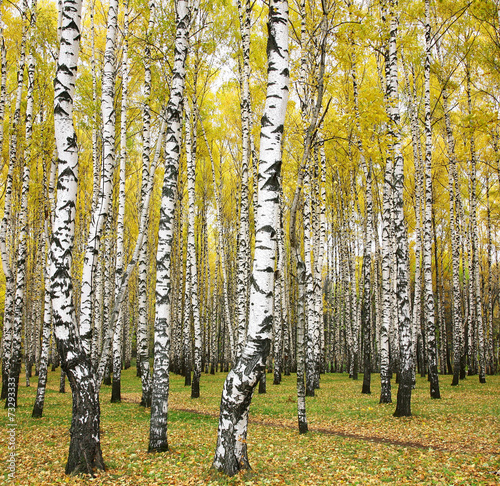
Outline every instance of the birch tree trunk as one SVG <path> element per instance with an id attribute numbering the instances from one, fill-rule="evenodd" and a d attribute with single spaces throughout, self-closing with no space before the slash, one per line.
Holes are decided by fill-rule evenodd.
<path id="1" fill-rule="evenodd" d="M 1 398 L 7 398 L 7 384 L 12 372 L 15 383 L 15 394 L 13 406 L 17 405 L 18 378 L 14 379 L 15 370 L 11 370 L 11 364 L 20 358 L 13 356 L 13 352 L 20 348 L 21 336 L 17 338 L 14 331 L 15 323 L 15 299 L 16 293 L 15 282 L 15 269 L 12 268 L 7 240 L 8 229 L 12 227 L 12 199 L 14 170 L 17 163 L 18 133 L 21 116 L 21 108 L 24 80 L 24 75 L 26 60 L 26 46 L 28 30 L 26 19 L 28 12 L 28 2 L 24 0 L 21 13 L 22 27 L 19 64 L 18 65 L 15 105 L 9 141 L 9 162 L 5 185 L 4 208 L 3 216 L 0 227 L 0 250 L 3 268 L 6 281 L 4 309 L 4 322 L 2 336 L 3 343 L 2 362 L 3 374 Z M 17 344 L 14 345 L 14 340 L 18 340 Z"/>
<path id="2" fill-rule="evenodd" d="M 10 357 L 9 374 L 9 382 L 15 384 L 14 393 L 10 390 L 6 403 L 6 407 L 17 407 L 17 397 L 21 364 L 21 340 L 23 321 L 25 316 L 25 342 L 29 340 L 29 334 L 27 313 L 26 280 L 28 253 L 28 198 L 30 178 L 30 172 L 32 149 L 33 112 L 34 98 L 34 83 L 35 67 L 34 48 L 31 44 L 36 26 L 36 0 L 31 5 L 28 33 L 29 52 L 28 59 L 28 76 L 27 97 L 25 119 L 25 145 L 22 175 L 22 182 L 20 208 L 17 218 L 19 226 L 16 262 L 16 279 L 12 334 L 12 349 Z M 27 387 L 29 385 L 29 364 L 26 368 Z M 24 352 L 29 357 L 29 346 L 25 345 Z"/>
<path id="3" fill-rule="evenodd" d="M 268 39 L 268 81 L 265 107 L 261 123 L 258 202 L 255 229 L 255 253 L 251 280 L 249 325 L 246 344 L 240 357 L 226 379 L 222 395 L 217 444 L 213 464 L 214 468 L 232 477 L 240 470 L 249 468 L 246 443 L 249 408 L 254 389 L 261 375 L 265 370 L 266 359 L 270 350 L 273 319 L 273 298 L 276 251 L 276 234 L 279 224 L 279 180 L 281 168 L 281 148 L 288 95 L 289 72 L 288 59 L 288 6 L 287 1 L 271 1 L 269 8 Z"/>
<path id="4" fill-rule="evenodd" d="M 100 240 L 108 214 L 112 192 L 113 176 L 115 165 L 115 125 L 116 113 L 114 107 L 115 79 L 116 42 L 118 7 L 118 0 L 110 0 L 108 14 L 106 44 L 104 58 L 104 65 L 102 77 L 102 100 L 101 104 L 103 127 L 103 167 L 101 177 L 101 184 L 97 206 L 93 213 L 89 231 L 89 237 L 85 254 L 82 278 L 80 313 L 80 334 L 85 354 L 90 354 L 92 333 L 92 301 L 94 293 L 93 278 L 99 253 Z"/>
<path id="5" fill-rule="evenodd" d="M 52 218 L 54 207 L 54 193 L 57 164 L 52 161 L 48 187 L 48 199 L 45 204 L 45 208 L 49 215 L 45 222 L 45 230 L 43 234 L 43 255 L 41 259 L 44 265 L 44 311 L 42 323 L 42 335 L 39 366 L 39 374 L 37 388 L 37 392 L 32 413 L 32 417 L 41 417 L 43 414 L 44 402 L 47 379 L 47 374 L 49 361 L 50 341 L 52 330 L 52 307 L 50 290 L 49 263 L 47 252 L 50 241 L 49 234 L 49 222 L 52 229 Z M 44 182 L 46 177 L 44 168 Z"/>
<path id="6" fill-rule="evenodd" d="M 3 22 L 0 15 L 0 23 L 1 21 L 0 30 L 0 83 L 0 118 L 2 122 L 5 118 L 6 93 L 7 89 L 7 62 L 6 57 L 7 55 L 5 41 L 3 33 Z M 0 125 L 0 148 L 3 154 L 4 130 L 3 122 Z M 0 7 L 2 3 L 0 0 Z"/>
<path id="7" fill-rule="evenodd" d="M 70 446 L 66 470 L 66 474 L 85 473 L 92 475 L 94 469 L 105 469 L 100 446 L 100 414 L 97 385 L 92 372 L 90 357 L 86 352 L 78 330 L 73 303 L 71 269 L 74 235 L 78 172 L 78 155 L 76 135 L 73 125 L 73 101 L 80 40 L 81 0 L 62 0 L 62 15 L 61 36 L 54 88 L 54 121 L 58 159 L 57 196 L 54 213 L 54 223 L 49 255 L 50 266 L 49 268 L 54 330 L 63 370 L 68 376 L 72 388 L 73 406 Z"/>
<path id="8" fill-rule="evenodd" d="M 243 56 L 242 88 L 241 99 L 242 147 L 241 178 L 240 205 L 238 249 L 237 259 L 238 263 L 236 293 L 237 291 L 237 321 L 238 347 L 237 356 L 241 354 L 244 345 L 247 323 L 247 303 L 248 291 L 250 242 L 249 241 L 249 165 L 251 149 L 250 144 L 250 124 L 251 110 L 249 84 L 250 72 L 250 20 L 252 5 L 251 0 L 245 0 L 245 11 L 244 16 L 241 0 L 237 0 L 239 14 L 241 41 Z"/>
<path id="9" fill-rule="evenodd" d="M 396 282 L 397 316 L 399 336 L 400 356 L 399 376 L 400 376 L 395 416 L 411 416 L 411 392 L 413 384 L 413 361 L 412 350 L 410 308 L 408 289 L 409 276 L 408 271 L 408 246 L 404 213 L 403 208 L 403 190 L 404 184 L 403 157 L 401 151 L 400 116 L 399 108 L 397 47 L 396 42 L 398 23 L 396 10 L 398 6 L 398 0 L 388 0 L 389 11 L 387 19 L 389 32 L 388 53 L 388 71 L 387 94 L 389 122 L 388 126 L 389 150 L 388 158 L 393 158 L 394 162 L 393 171 L 393 192 L 392 196 L 394 207 L 394 234 L 396 242 Z"/>
<path id="10" fill-rule="evenodd" d="M 141 406 L 151 407 L 151 389 L 152 385 L 149 354 L 148 297 L 147 299 L 149 262 L 148 245 L 148 223 L 145 229 L 145 240 L 140 250 L 138 262 L 138 299 L 139 311 L 137 331 L 137 357 L 142 386 Z M 144 50 L 144 75 L 143 94 L 144 100 L 142 114 L 143 119 L 142 136 L 142 176 L 141 205 L 143 205 L 146 197 L 145 191 L 147 186 L 147 182 L 151 176 L 150 170 L 151 142 L 150 128 L 151 124 L 151 69 L 151 57 L 150 44 L 155 15 L 155 0 L 149 0 L 149 17 Z"/>
<path id="11" fill-rule="evenodd" d="M 426 54 L 424 66 L 424 99 L 425 121 L 425 194 L 424 233 L 423 259 L 424 265 L 424 285 L 425 319 L 427 339 L 430 392 L 431 398 L 438 399 L 440 395 L 438 373 L 436 332 L 432 270 L 432 204 L 433 200 L 432 189 L 432 128 L 431 121 L 430 88 L 431 34 L 429 0 L 425 0 L 425 38 Z"/>
<path id="12" fill-rule="evenodd" d="M 156 301 L 154 336 L 154 355 L 152 385 L 151 414 L 149 444 L 148 450 L 160 452 L 168 450 L 167 429 L 167 417 L 168 409 L 171 319 L 171 292 L 170 257 L 172 249 L 175 209 L 176 205 L 181 136 L 181 121 L 186 72 L 185 65 L 188 48 L 190 13 L 187 0 L 176 0 L 176 33 L 172 85 L 166 110 L 167 116 L 167 130 L 165 150 L 165 169 L 161 201 L 157 256 L 157 275 L 155 291 Z"/>
<path id="13" fill-rule="evenodd" d="M 119 287 L 124 268 L 124 250 L 123 246 L 124 232 L 125 200 L 125 185 L 127 153 L 127 119 L 128 97 L 129 70 L 128 61 L 128 34 L 129 28 L 128 13 L 128 0 L 124 1 L 124 23 L 123 40 L 122 63 L 122 92 L 121 111 L 120 134 L 120 155 L 119 178 L 118 212 L 116 234 L 116 261 L 115 284 L 115 305 L 117 304 Z M 117 319 L 113 337 L 113 356 L 112 360 L 113 366 L 113 384 L 111 402 L 116 403 L 121 401 L 121 377 L 123 337 L 123 315 Z M 110 326 L 112 326 L 112 319 L 110 319 Z"/>
<path id="14" fill-rule="evenodd" d="M 190 292 L 189 294 L 190 304 L 187 308 L 191 307 L 193 320 L 194 334 L 193 379 L 191 385 L 191 398 L 199 398 L 200 394 L 201 360 L 201 350 L 202 346 L 201 337 L 201 333 L 200 310 L 198 292 L 198 268 L 196 255 L 195 240 L 195 194 L 196 172 L 196 155 L 193 151 L 191 140 L 191 111 L 189 105 L 189 101 L 187 101 L 185 106 L 186 114 L 186 145 L 188 200 L 189 200 L 188 215 L 189 225 L 188 223 L 187 246 L 188 255 L 187 259 L 189 267 L 186 272 L 190 272 Z"/>

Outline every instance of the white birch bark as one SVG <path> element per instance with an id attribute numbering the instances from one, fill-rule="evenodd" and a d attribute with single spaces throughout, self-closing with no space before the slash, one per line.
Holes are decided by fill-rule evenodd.
<path id="1" fill-rule="evenodd" d="M 49 362 L 50 340 L 52 332 L 52 307 L 50 289 L 49 266 L 49 261 L 47 257 L 48 246 L 50 242 L 49 231 L 49 222 L 52 229 L 52 216 L 54 208 L 54 193 L 57 164 L 53 160 L 51 167 L 48 189 L 48 196 L 45 207 L 48 209 L 49 218 L 46 218 L 43 236 L 43 256 L 42 261 L 44 265 L 44 311 L 42 325 L 42 335 L 39 366 L 39 373 L 36 397 L 32 413 L 32 417 L 41 417 L 43 413 L 48 367 Z M 45 180 L 45 169 L 44 171 L 44 182 Z"/>
<path id="2" fill-rule="evenodd" d="M 255 229 L 255 253 L 251 280 L 249 324 L 246 345 L 240 357 L 226 379 L 222 395 L 217 444 L 213 464 L 214 468 L 232 476 L 240 470 L 249 468 L 246 443 L 249 408 L 254 389 L 265 369 L 266 360 L 270 349 L 273 319 L 273 297 L 276 251 L 276 234 L 279 224 L 279 180 L 281 165 L 282 140 L 288 96 L 289 70 L 288 59 L 288 5 L 286 1 L 272 1 L 269 6 L 268 41 L 268 79 L 266 99 L 261 125 L 258 202 Z"/>
<path id="3" fill-rule="evenodd" d="M 108 14 L 106 44 L 104 56 L 104 65 L 102 77 L 102 99 L 101 103 L 103 128 L 103 159 L 101 179 L 101 184 L 97 206 L 92 215 L 82 274 L 80 314 L 80 334 L 85 353 L 90 355 L 92 334 L 92 302 L 94 291 L 92 278 L 96 268 L 101 236 L 108 214 L 112 192 L 113 176 L 115 165 L 115 123 L 116 115 L 114 107 L 115 77 L 116 41 L 118 9 L 118 0 L 110 0 Z"/>
<path id="4" fill-rule="evenodd" d="M 249 86 L 250 70 L 250 20 L 252 5 L 251 0 L 245 0 L 245 13 L 240 0 L 237 3 L 239 15 L 243 64 L 241 102 L 242 146 L 241 176 L 239 230 L 237 262 L 238 268 L 236 277 L 237 319 L 237 344 L 238 348 L 237 355 L 241 354 L 246 336 L 247 318 L 247 304 L 249 277 L 249 255 L 250 251 L 249 232 L 249 166 L 251 150 L 250 143 L 250 123 L 251 111 Z"/>
<path id="5" fill-rule="evenodd" d="M 124 268 L 124 250 L 123 246 L 124 234 L 125 198 L 125 185 L 127 153 L 127 121 L 129 72 L 128 57 L 128 34 L 129 30 L 128 11 L 128 0 L 124 1 L 124 22 L 123 39 L 122 62 L 122 91 L 121 110 L 120 133 L 120 155 L 119 178 L 118 213 L 116 227 L 116 260 L 115 283 L 115 301 L 117 300 L 120 283 Z M 121 401 L 121 380 L 122 352 L 123 342 L 122 338 L 123 330 L 123 316 L 120 316 L 117 320 L 113 338 L 113 384 L 111 402 L 115 403 Z"/>
<path id="6" fill-rule="evenodd" d="M 428 363 L 431 398 L 436 399 L 440 398 L 437 359 L 437 349 L 434 298 L 432 275 L 432 204 L 433 200 L 432 187 L 432 135 L 430 93 L 431 36 L 429 0 L 425 0 L 425 41 L 426 53 L 424 67 L 424 99 L 425 121 L 425 168 L 424 172 L 425 192 L 424 235 L 423 255 L 424 287 L 425 320 L 428 354 Z"/>
<path id="7" fill-rule="evenodd" d="M 191 398 L 199 398 L 200 393 L 201 361 L 201 353 L 202 349 L 201 334 L 200 309 L 198 290 L 198 270 L 195 242 L 195 208 L 196 158 L 196 152 L 194 154 L 191 139 L 191 111 L 189 105 L 189 100 L 185 103 L 186 119 L 186 148 L 187 170 L 188 206 L 187 261 L 189 266 L 187 270 L 190 272 L 190 291 L 189 295 L 191 311 L 192 313 L 194 334 L 193 377 L 191 385 Z"/>
<path id="8" fill-rule="evenodd" d="M 155 290 L 156 298 L 154 345 L 150 431 L 148 451 L 168 451 L 167 424 L 169 381 L 171 314 L 171 291 L 170 260 L 173 237 L 173 220 L 175 215 L 181 136 L 181 120 L 185 81 L 185 65 L 188 48 L 188 38 L 190 18 L 190 11 L 187 0 L 176 0 L 176 32 L 173 74 L 170 96 L 167 106 L 167 128 L 165 150 L 165 171 L 161 201 L 157 256 L 157 277 Z"/>
<path id="9" fill-rule="evenodd" d="M 12 352 L 20 348 L 21 335 L 17 338 L 14 331 L 15 323 L 15 297 L 16 293 L 15 282 L 15 271 L 12 267 L 10 256 L 12 249 L 8 246 L 7 239 L 8 230 L 13 226 L 12 217 L 12 198 L 14 169 L 17 163 L 18 133 L 21 114 L 21 107 L 26 59 L 26 45 L 28 32 L 26 19 L 28 11 L 28 2 L 24 0 L 21 13 L 22 25 L 20 56 L 18 66 L 15 105 L 9 140 L 9 159 L 5 185 L 4 208 L 3 216 L 0 226 L 0 251 L 6 283 L 4 307 L 4 321 L 2 337 L 3 343 L 2 355 L 3 375 L 2 398 L 7 398 L 7 382 L 11 372 Z M 17 394 L 18 378 L 16 384 L 16 395 L 14 399 L 14 407 L 17 402 Z M 14 347 L 14 340 L 18 341 Z"/>
<path id="10" fill-rule="evenodd" d="M 73 101 L 80 40 L 81 2 L 77 0 L 64 0 L 61 7 L 62 11 L 61 40 L 54 84 L 54 120 L 58 158 L 57 196 L 54 212 L 54 223 L 49 255 L 51 296 L 53 312 L 54 330 L 63 369 L 67 374 L 72 388 L 73 400 L 73 414 L 70 432 L 71 436 L 69 454 L 66 469 L 67 474 L 84 472 L 92 475 L 95 469 L 104 469 L 100 444 L 98 388 L 92 373 L 89 356 L 85 351 L 78 330 L 72 296 L 71 266 L 74 237 L 78 171 L 78 153 L 76 135 L 73 125 Z"/>
<path id="11" fill-rule="evenodd" d="M 387 18 L 389 34 L 387 63 L 388 61 L 388 73 L 387 92 L 389 123 L 388 130 L 390 149 L 388 156 L 393 158 L 393 193 L 394 215 L 394 234 L 396 241 L 396 293 L 398 314 L 397 315 L 400 351 L 400 362 L 399 371 L 400 377 L 395 416 L 411 416 L 411 393 L 413 382 L 413 357 L 411 351 L 411 325 L 408 286 L 409 277 L 408 272 L 408 246 L 403 205 L 403 191 L 404 183 L 403 158 L 401 150 L 400 116 L 399 105 L 397 47 L 396 42 L 398 26 L 397 12 L 398 4 L 397 0 L 388 0 L 389 13 Z"/>
<path id="12" fill-rule="evenodd" d="M 0 83 L 0 120 L 2 120 L 2 123 L 0 123 L 0 148 L 3 154 L 4 132 L 4 126 L 3 122 L 5 118 L 6 93 L 7 91 L 7 59 L 6 61 L 7 52 L 4 35 L 3 34 L 3 22 L 0 14 Z M 0 6 L 4 3 L 0 1 Z"/>
<path id="13" fill-rule="evenodd" d="M 486 372 L 489 374 L 494 374 L 495 366 L 494 362 L 493 325 L 493 313 L 494 309 L 493 294 L 493 283 L 492 260 L 493 246 L 491 226 L 491 213 L 490 190 L 489 170 L 487 170 L 486 177 L 486 191 L 487 213 L 487 265 L 488 269 L 487 284 L 487 292 L 488 296 L 487 303 L 487 316 L 485 333 L 486 355 Z"/>
<path id="14" fill-rule="evenodd" d="M 29 369 L 30 341 L 27 311 L 26 279 L 28 252 L 28 227 L 28 196 L 29 190 L 32 143 L 34 87 L 35 64 L 32 40 L 36 26 L 36 0 L 31 7 L 27 39 L 25 40 L 29 45 L 27 68 L 28 79 L 27 86 L 27 98 L 25 118 L 25 147 L 22 165 L 22 181 L 20 209 L 16 217 L 19 227 L 15 270 L 16 274 L 15 281 L 15 292 L 13 313 L 12 340 L 9 369 L 9 381 L 15 383 L 14 394 L 9 393 L 7 401 L 10 407 L 17 407 L 17 394 L 19 382 L 19 376 L 21 369 L 21 341 L 24 316 L 26 317 L 25 330 L 25 353 L 27 362 L 26 373 L 26 386 L 29 386 Z M 10 153 L 11 158 L 17 154 Z M 14 130 L 18 129 L 14 125 Z"/>

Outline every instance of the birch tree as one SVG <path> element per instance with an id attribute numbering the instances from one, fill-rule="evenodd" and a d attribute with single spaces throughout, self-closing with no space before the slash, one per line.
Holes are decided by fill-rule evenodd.
<path id="1" fill-rule="evenodd" d="M 36 14 L 37 4 L 34 0 L 29 13 L 29 33 L 27 41 L 29 43 L 28 66 L 27 100 L 25 118 L 25 146 L 22 164 L 22 180 L 20 209 L 17 217 L 19 226 L 16 261 L 15 268 L 16 272 L 15 283 L 15 296 L 13 314 L 12 337 L 12 346 L 10 355 L 9 376 L 9 381 L 15 383 L 14 396 L 9 395 L 8 405 L 17 407 L 17 396 L 21 366 L 21 344 L 22 330 L 24 317 L 26 317 L 25 326 L 25 337 L 28 336 L 27 321 L 26 277 L 28 261 L 28 227 L 28 198 L 32 149 L 34 90 L 35 62 L 32 40 L 36 26 Z M 29 355 L 29 348 L 25 341 L 24 354 Z M 28 381 L 29 371 L 29 365 L 26 370 L 26 376 Z M 15 153 L 11 152 L 10 156 L 15 156 Z"/>
<path id="2" fill-rule="evenodd" d="M 249 324 L 246 343 L 241 355 L 228 375 L 224 385 L 221 402 L 217 444 L 213 464 L 214 468 L 231 476 L 235 475 L 239 470 L 249 468 L 246 442 L 249 408 L 254 389 L 265 369 L 266 360 L 270 350 L 273 319 L 273 298 L 276 251 L 276 234 L 279 229 L 279 179 L 281 167 L 281 147 L 288 96 L 289 71 L 288 60 L 288 2 L 276 0 L 270 2 L 268 29 L 268 77 L 266 99 L 261 125 L 258 200 L 255 222 L 255 250 L 251 280 Z"/>
<path id="3" fill-rule="evenodd" d="M 92 323 L 92 301 L 94 293 L 93 278 L 99 253 L 100 241 L 108 214 L 112 192 L 113 175 L 115 166 L 115 127 L 116 113 L 114 107 L 116 44 L 118 5 L 118 0 L 110 0 L 108 13 L 106 42 L 102 80 L 102 99 L 101 104 L 103 128 L 103 161 L 100 187 L 97 205 L 92 215 L 87 246 L 85 254 L 82 278 L 82 283 L 80 313 L 80 332 L 84 352 L 89 355 L 91 351 Z"/>
<path id="4" fill-rule="evenodd" d="M 399 326 L 400 363 L 399 372 L 400 376 L 395 416 L 411 416 L 411 392 L 413 384 L 413 359 L 411 351 L 411 331 L 410 308 L 408 291 L 409 271 L 408 245 L 403 205 L 403 190 L 404 182 L 403 159 L 401 151 L 400 117 L 398 83 L 398 65 L 396 39 L 398 28 L 397 12 L 398 0 L 383 1 L 384 10 L 383 15 L 388 23 L 389 36 L 388 41 L 388 54 L 386 58 L 388 114 L 389 118 L 388 129 L 389 147 L 388 160 L 392 159 L 393 179 L 392 183 L 393 191 L 392 197 L 394 206 L 394 234 L 396 242 L 396 284 L 397 318 Z"/>
<path id="5" fill-rule="evenodd" d="M 427 334 L 428 360 L 430 387 L 430 397 L 436 399 L 440 397 L 437 363 L 437 352 L 434 297 L 432 277 L 432 204 L 433 200 L 432 189 L 432 132 L 430 98 L 430 78 L 431 44 L 430 7 L 430 0 L 425 0 L 425 43 L 426 51 L 424 69 L 425 140 L 425 199 L 423 256 L 424 268 L 424 295 L 426 330 Z"/>
<path id="6" fill-rule="evenodd" d="M 129 31 L 128 8 L 128 0 L 124 1 L 124 23 L 123 40 L 122 63 L 122 93 L 121 110 L 120 133 L 120 154 L 119 177 L 118 214 L 117 221 L 115 289 L 116 293 L 120 287 L 120 282 L 124 268 L 124 249 L 123 245 L 124 233 L 125 201 L 125 185 L 127 153 L 127 121 L 129 72 L 128 51 L 128 35 Z M 122 338 L 123 330 L 123 315 L 117 321 L 112 343 L 113 349 L 112 368 L 113 366 L 113 384 L 111 402 L 121 402 L 121 382 L 122 350 L 123 342 Z M 115 302 L 118 296 L 115 294 Z"/>
<path id="7" fill-rule="evenodd" d="M 249 189 L 249 165 L 251 150 L 250 143 L 251 109 L 249 83 L 250 73 L 250 27 L 252 4 L 250 0 L 245 0 L 245 7 L 244 11 L 240 0 L 237 1 L 239 14 L 242 54 L 243 52 L 243 69 L 241 83 L 242 88 L 241 97 L 242 148 L 241 177 L 238 253 L 237 290 L 237 318 L 238 340 L 238 355 L 243 350 L 247 324 L 247 308 L 249 265 Z"/>
<path id="8" fill-rule="evenodd" d="M 169 384 L 169 369 L 172 293 L 170 257 L 172 249 L 175 211 L 176 205 L 181 136 L 182 103 L 184 92 L 186 74 L 185 69 L 186 58 L 189 45 L 188 41 L 190 18 L 190 9 L 186 0 L 176 0 L 176 32 L 174 56 L 173 75 L 169 101 L 166 109 L 167 129 L 165 151 L 165 169 L 161 201 L 157 256 L 157 277 L 155 291 L 156 299 L 154 345 L 150 432 L 148 450 L 160 452 L 168 450 L 167 423 Z"/>
<path id="9" fill-rule="evenodd" d="M 54 211 L 54 223 L 49 255 L 50 267 L 49 275 L 53 313 L 54 331 L 63 370 L 67 375 L 71 384 L 73 403 L 73 413 L 70 434 L 70 445 L 66 473 L 70 474 L 83 472 L 92 475 L 95 469 L 105 469 L 100 444 L 100 412 L 98 396 L 98 386 L 93 375 L 89 354 L 85 352 L 85 348 L 77 326 L 73 297 L 73 288 L 71 276 L 72 256 L 74 241 L 75 217 L 78 173 L 78 155 L 76 135 L 73 124 L 73 100 L 80 42 L 81 0 L 63 0 L 61 6 L 62 12 L 61 35 L 54 87 L 54 121 L 58 162 L 57 195 Z"/>
<path id="10" fill-rule="evenodd" d="M 2 363 L 3 380 L 2 391 L 2 398 L 6 398 L 8 377 L 12 374 L 11 365 L 16 357 L 12 358 L 14 339 L 19 339 L 16 345 L 19 350 L 21 336 L 16 337 L 14 330 L 14 314 L 16 290 L 15 285 L 15 272 L 10 259 L 11 249 L 8 243 L 8 234 L 12 229 L 13 216 L 12 211 L 13 179 L 15 167 L 17 163 L 18 137 L 19 124 L 21 119 L 21 107 L 24 82 L 26 58 L 26 46 L 28 31 L 27 21 L 28 9 L 28 2 L 23 0 L 21 15 L 22 26 L 20 50 L 20 56 L 18 66 L 14 113 L 12 119 L 11 130 L 9 139 L 8 168 L 5 184 L 4 209 L 3 216 L 0 226 L 0 250 L 6 283 L 4 308 L 5 312 L 2 338 L 3 342 Z M 16 383 L 15 388 L 16 397 L 14 402 L 17 402 L 17 392 L 18 380 L 12 375 Z"/>

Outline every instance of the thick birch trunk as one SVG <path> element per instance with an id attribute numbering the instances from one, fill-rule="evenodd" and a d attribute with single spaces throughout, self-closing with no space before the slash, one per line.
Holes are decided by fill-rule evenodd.
<path id="1" fill-rule="evenodd" d="M 281 147 L 288 95 L 289 70 L 288 63 L 288 5 L 286 1 L 272 1 L 269 8 L 268 39 L 268 82 L 265 108 L 261 123 L 261 139 L 260 146 L 258 206 L 257 206 L 254 262 L 251 280 L 249 325 L 246 345 L 240 357 L 226 379 L 222 395 L 217 444 L 213 463 L 213 467 L 231 476 L 235 475 L 239 470 L 249 468 L 246 442 L 249 408 L 255 386 L 265 369 L 266 360 L 270 349 L 273 319 L 273 297 L 276 251 L 276 234 L 279 224 L 279 179 L 281 167 Z"/>
<path id="2" fill-rule="evenodd" d="M 54 213 L 54 224 L 49 256 L 50 266 L 50 282 L 53 313 L 54 330 L 63 370 L 67 373 L 72 388 L 73 400 L 73 409 L 69 455 L 66 470 L 66 474 L 81 473 L 93 474 L 94 469 L 104 469 L 100 443 L 98 387 L 92 374 L 90 358 L 85 351 L 78 330 L 72 296 L 71 261 L 74 237 L 78 168 L 78 155 L 76 135 L 73 125 L 73 100 L 80 39 L 81 2 L 77 0 L 64 0 L 62 4 L 62 19 L 60 47 L 54 84 L 55 89 L 54 106 L 54 120 L 58 158 L 57 196 Z"/>

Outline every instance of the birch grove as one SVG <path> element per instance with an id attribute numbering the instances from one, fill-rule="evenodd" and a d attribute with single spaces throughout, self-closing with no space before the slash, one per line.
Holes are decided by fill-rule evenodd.
<path id="1" fill-rule="evenodd" d="M 182 375 L 195 403 L 204 403 L 210 374 L 224 376 L 213 469 L 232 476 L 251 467 L 247 447 L 250 406 L 255 389 L 268 394 L 293 382 L 298 434 L 308 433 L 326 372 L 354 381 L 358 393 L 375 395 L 381 409 L 402 418 L 416 413 L 411 394 L 426 376 L 430 403 L 473 380 L 485 390 L 499 370 L 500 350 L 500 141 L 499 72 L 500 18 L 499 1 L 433 0 L 273 0 L 269 3 L 171 0 L 160 2 L 63 0 L 59 3 L 27 0 L 0 3 L 0 181 L 1 330 L 2 394 L 6 408 L 18 406 L 19 386 L 34 389 L 32 417 L 48 417 L 51 373 L 56 373 L 61 393 L 69 382 L 73 404 L 66 473 L 94 473 L 105 468 L 106 452 L 101 450 L 100 398 L 118 412 L 140 392 L 141 411 L 149 415 L 148 452 L 169 452 L 170 375 Z M 132 385 L 123 370 L 135 365 Z"/>

